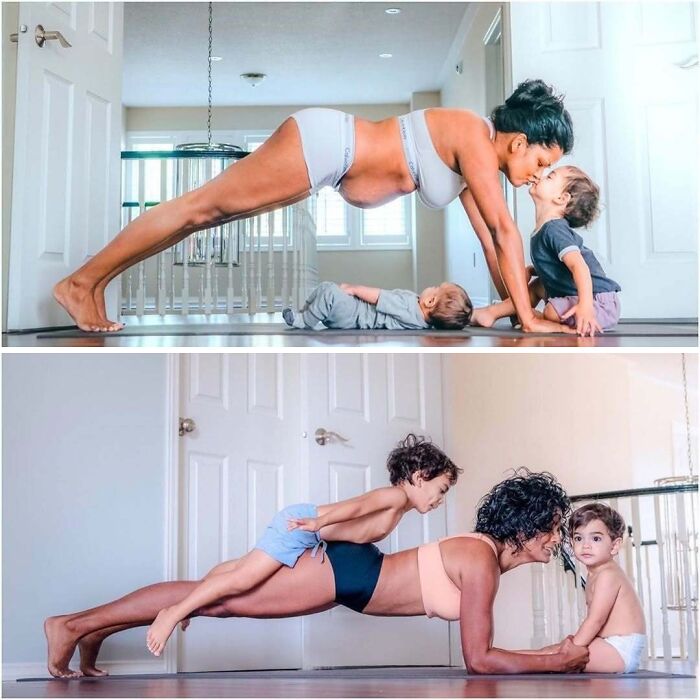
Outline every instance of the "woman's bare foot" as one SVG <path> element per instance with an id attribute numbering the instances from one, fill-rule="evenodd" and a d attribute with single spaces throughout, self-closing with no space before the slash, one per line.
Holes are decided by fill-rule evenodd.
<path id="1" fill-rule="evenodd" d="M 120 322 L 114 322 L 109 320 L 107 316 L 105 301 L 105 290 L 107 285 L 103 283 L 99 283 L 95 288 L 93 293 L 93 297 L 97 309 L 100 315 L 101 320 L 108 324 L 112 324 L 116 327 L 111 330 L 122 330 L 125 324 Z"/>
<path id="2" fill-rule="evenodd" d="M 76 646 L 77 640 L 65 623 L 67 616 L 56 616 L 45 619 L 44 629 L 48 645 L 48 656 L 47 666 L 51 675 L 57 678 L 77 678 L 81 676 L 80 672 L 72 670 L 69 665 Z"/>
<path id="3" fill-rule="evenodd" d="M 96 662 L 101 645 L 104 639 L 101 633 L 97 632 L 85 636 L 79 640 L 78 645 L 80 656 L 80 671 L 84 676 L 99 677 L 109 675 L 108 672 L 96 667 Z"/>
<path id="4" fill-rule="evenodd" d="M 120 330 L 120 324 L 102 318 L 94 299 L 94 289 L 86 288 L 76 282 L 73 277 L 69 276 L 56 284 L 53 290 L 54 298 L 71 316 L 81 330 L 89 332 L 100 332 Z"/>
<path id="5" fill-rule="evenodd" d="M 497 319 L 494 317 L 493 313 L 489 311 L 490 307 L 487 306 L 474 309 L 472 313 L 470 324 L 487 328 L 492 327 Z"/>
<path id="6" fill-rule="evenodd" d="M 178 622 L 180 621 L 177 615 L 173 615 L 170 608 L 165 608 L 160 611 L 147 631 L 147 648 L 156 656 L 160 656 L 167 642 Z"/>

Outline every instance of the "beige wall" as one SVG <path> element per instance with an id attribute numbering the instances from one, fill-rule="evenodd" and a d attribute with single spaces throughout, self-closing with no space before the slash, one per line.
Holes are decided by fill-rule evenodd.
<path id="1" fill-rule="evenodd" d="M 19 4 L 2 2 L 2 30 L 3 34 L 2 49 L 2 215 L 2 329 L 7 330 L 7 316 L 8 284 L 12 190 L 12 181 L 14 150 L 15 102 L 16 96 L 17 44 L 8 40 L 8 35 L 18 30 Z"/>
<path id="2" fill-rule="evenodd" d="M 461 62 L 463 70 L 460 75 L 452 68 L 441 92 L 442 106 L 446 107 L 470 109 L 486 117 L 486 49 L 484 45 L 484 38 L 500 7 L 501 3 L 473 3 L 467 11 L 458 35 L 464 38 L 462 44 L 453 56 L 452 65 Z M 445 211 L 445 243 L 446 277 L 464 286 L 477 303 L 486 303 L 490 293 L 489 278 L 482 249 L 459 200 L 455 200 Z"/>
<path id="3" fill-rule="evenodd" d="M 391 289 L 398 288 L 413 288 L 412 271 L 412 250 L 400 250 L 398 251 L 380 251 L 318 252 L 319 279 L 338 282 L 348 282 Z"/>
<path id="4" fill-rule="evenodd" d="M 415 208 L 415 228 L 412 268 L 415 289 L 420 290 L 447 280 L 445 273 L 445 251 L 444 238 L 445 214 L 443 209 L 437 210 L 427 208 L 416 197 Z M 440 92 L 421 92 L 412 94 L 410 111 L 441 106 Z"/>
<path id="5" fill-rule="evenodd" d="M 447 530 L 452 533 L 472 530 L 478 499 L 517 466 L 554 472 L 570 495 L 653 485 L 653 479 L 673 473 L 673 425 L 685 425 L 680 376 L 680 355 L 502 354 L 449 354 L 443 358 L 443 378 L 445 450 L 465 470 L 453 492 Z M 495 644 L 506 648 L 525 648 L 531 645 L 532 622 L 530 600 L 532 567 L 524 566 L 503 576 L 495 610 L 496 631 Z M 697 425 L 697 356 L 688 356 L 691 395 L 691 425 Z M 687 471 L 683 462 L 677 469 Z"/>

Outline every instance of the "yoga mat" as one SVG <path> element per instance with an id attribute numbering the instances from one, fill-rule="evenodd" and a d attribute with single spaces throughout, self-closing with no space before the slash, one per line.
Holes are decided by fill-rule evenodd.
<path id="1" fill-rule="evenodd" d="M 127 325 L 122 331 L 105 333 L 82 332 L 76 328 L 38 333 L 38 339 L 78 338 L 116 336 L 195 336 L 212 335 L 237 336 L 260 335 L 313 336 L 318 338 L 344 336 L 358 337 L 367 336 L 390 336 L 397 337 L 428 336 L 450 338 L 465 338 L 482 336 L 503 338 L 542 337 L 562 337 L 559 333 L 526 334 L 521 331 L 503 327 L 488 329 L 473 327 L 457 331 L 437 330 L 433 329 L 417 330 L 338 329 L 306 330 L 293 329 L 282 323 L 245 323 L 227 323 L 170 324 L 158 325 Z M 698 333 L 697 324 L 673 324 L 621 323 L 615 329 L 605 332 L 604 336 L 621 337 L 697 337 Z"/>
<path id="2" fill-rule="evenodd" d="M 521 680 L 571 680 L 612 679 L 621 680 L 691 678 L 696 677 L 692 675 L 643 670 L 629 674 L 598 673 L 562 674 L 489 674 L 472 675 L 460 668 L 436 667 L 383 667 L 365 668 L 343 668 L 304 670 L 245 671 L 183 673 L 171 674 L 141 674 L 99 677 L 99 678 L 84 677 L 79 681 L 98 682 L 113 682 L 121 680 L 150 679 L 188 679 L 255 680 L 317 680 L 322 681 L 327 679 L 374 680 L 404 680 L 409 679 L 421 681 L 448 679 Z M 18 679 L 17 682 L 58 681 L 64 680 L 44 677 Z"/>

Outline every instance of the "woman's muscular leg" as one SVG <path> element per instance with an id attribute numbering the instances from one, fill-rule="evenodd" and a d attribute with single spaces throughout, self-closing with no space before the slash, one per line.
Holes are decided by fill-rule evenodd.
<path id="1" fill-rule="evenodd" d="M 257 211 L 268 211 L 288 202 L 300 199 L 308 194 L 310 186 L 297 125 L 290 117 L 256 152 L 231 166 L 204 186 L 155 207 L 137 218 L 126 227 L 104 248 L 79 269 L 56 285 L 54 295 L 83 330 L 116 330 L 120 325 L 101 318 L 98 309 L 102 304 L 95 301 L 96 290 L 103 291 L 104 287 L 114 276 L 145 256 L 172 245 L 193 232 L 227 221 L 248 216 Z"/>
<path id="2" fill-rule="evenodd" d="M 53 676 L 67 678 L 76 677 L 79 672 L 72 671 L 68 665 L 79 640 L 89 635 L 85 651 L 95 655 L 85 661 L 94 667 L 99 644 L 111 633 L 130 627 L 150 625 L 161 609 L 176 604 L 197 587 L 198 581 L 156 583 L 138 590 L 110 603 L 78 613 L 48 618 L 44 624 L 48 643 L 48 669 Z M 284 567 L 258 587 L 242 595 L 229 597 L 214 605 L 195 611 L 195 615 L 222 617 L 246 617 L 265 618 L 290 617 L 322 611 L 334 606 L 335 586 L 332 568 L 327 558 L 322 562 L 320 557 L 312 558 L 307 550 L 292 569 Z"/>

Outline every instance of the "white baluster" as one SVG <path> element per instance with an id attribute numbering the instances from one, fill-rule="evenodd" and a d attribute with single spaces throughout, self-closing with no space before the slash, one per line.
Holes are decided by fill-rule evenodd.
<path id="1" fill-rule="evenodd" d="M 692 592 L 690 555 L 693 555 L 690 545 L 686 520 L 685 493 L 675 493 L 679 544 L 678 554 L 683 587 L 682 585 L 684 595 L 679 599 L 679 604 L 683 606 L 680 619 L 685 622 L 685 633 L 681 637 L 681 643 L 687 650 L 689 660 L 697 661 L 697 634 L 695 626 L 695 617 L 691 598 Z"/>
<path id="2" fill-rule="evenodd" d="M 234 279 L 233 274 L 234 268 L 233 264 L 234 252 L 233 242 L 234 238 L 234 230 L 238 231 L 240 222 L 236 222 L 228 225 L 227 238 L 227 251 L 228 255 L 227 266 L 227 284 L 226 309 L 228 314 L 232 314 L 234 310 Z"/>
<path id="3" fill-rule="evenodd" d="M 285 207 L 282 211 L 283 233 L 282 240 L 281 271 L 282 275 L 281 292 L 281 307 L 284 308 L 290 305 L 288 286 L 288 271 L 287 267 L 288 263 L 287 257 L 290 222 L 290 207 Z"/>
<path id="4" fill-rule="evenodd" d="M 661 525 L 661 516 L 659 495 L 654 495 L 655 524 L 657 533 L 659 568 L 661 609 L 662 621 L 662 635 L 663 657 L 665 660 L 670 661 L 672 657 L 671 641 L 670 636 L 667 601 L 665 548 L 666 546 L 664 532 Z"/>
<path id="5" fill-rule="evenodd" d="M 205 233 L 205 248 L 204 285 L 202 305 L 204 313 L 208 315 L 212 313 L 213 305 L 213 283 L 212 279 L 213 261 L 213 232 L 212 228 L 208 228 Z M 209 182 L 212 178 L 212 158 L 204 158 L 204 182 Z"/>
<path id="6" fill-rule="evenodd" d="M 641 548 L 641 524 L 639 497 L 635 496 L 631 497 L 632 513 L 632 537 L 634 546 L 635 560 L 634 573 L 632 569 L 627 572 L 634 584 L 642 606 L 644 605 L 644 596 L 641 573 L 642 559 Z"/>
<path id="7" fill-rule="evenodd" d="M 268 212 L 268 249 L 267 282 L 266 305 L 266 309 L 269 313 L 274 311 L 275 307 L 275 283 L 274 260 L 275 251 L 274 250 L 274 240 L 276 212 Z"/>
<path id="8" fill-rule="evenodd" d="M 169 254 L 167 249 L 158 255 L 156 263 L 157 269 L 156 312 L 160 315 L 165 314 L 167 293 L 166 284 L 166 256 Z M 163 158 L 160 162 L 160 203 L 167 201 L 167 159 Z"/>
<path id="9" fill-rule="evenodd" d="M 242 266 L 241 272 L 242 276 L 242 289 L 241 294 L 242 306 L 242 310 L 249 310 L 250 305 L 249 300 L 249 287 L 248 283 L 249 267 L 248 251 L 249 241 L 249 234 L 251 223 L 251 219 L 247 219 L 241 222 L 242 234 L 241 260 Z"/>
<path id="10" fill-rule="evenodd" d="M 647 648 L 647 656 L 650 658 L 655 658 L 656 654 L 655 629 L 654 620 L 653 592 L 652 585 L 649 552 L 650 546 L 644 548 L 644 554 L 646 578 L 648 595 L 647 598 L 647 611 L 646 616 L 648 641 Z"/>
<path id="11" fill-rule="evenodd" d="M 255 272 L 255 313 L 261 308 L 262 302 L 262 219 L 262 215 L 256 216 L 256 239 Z"/>

